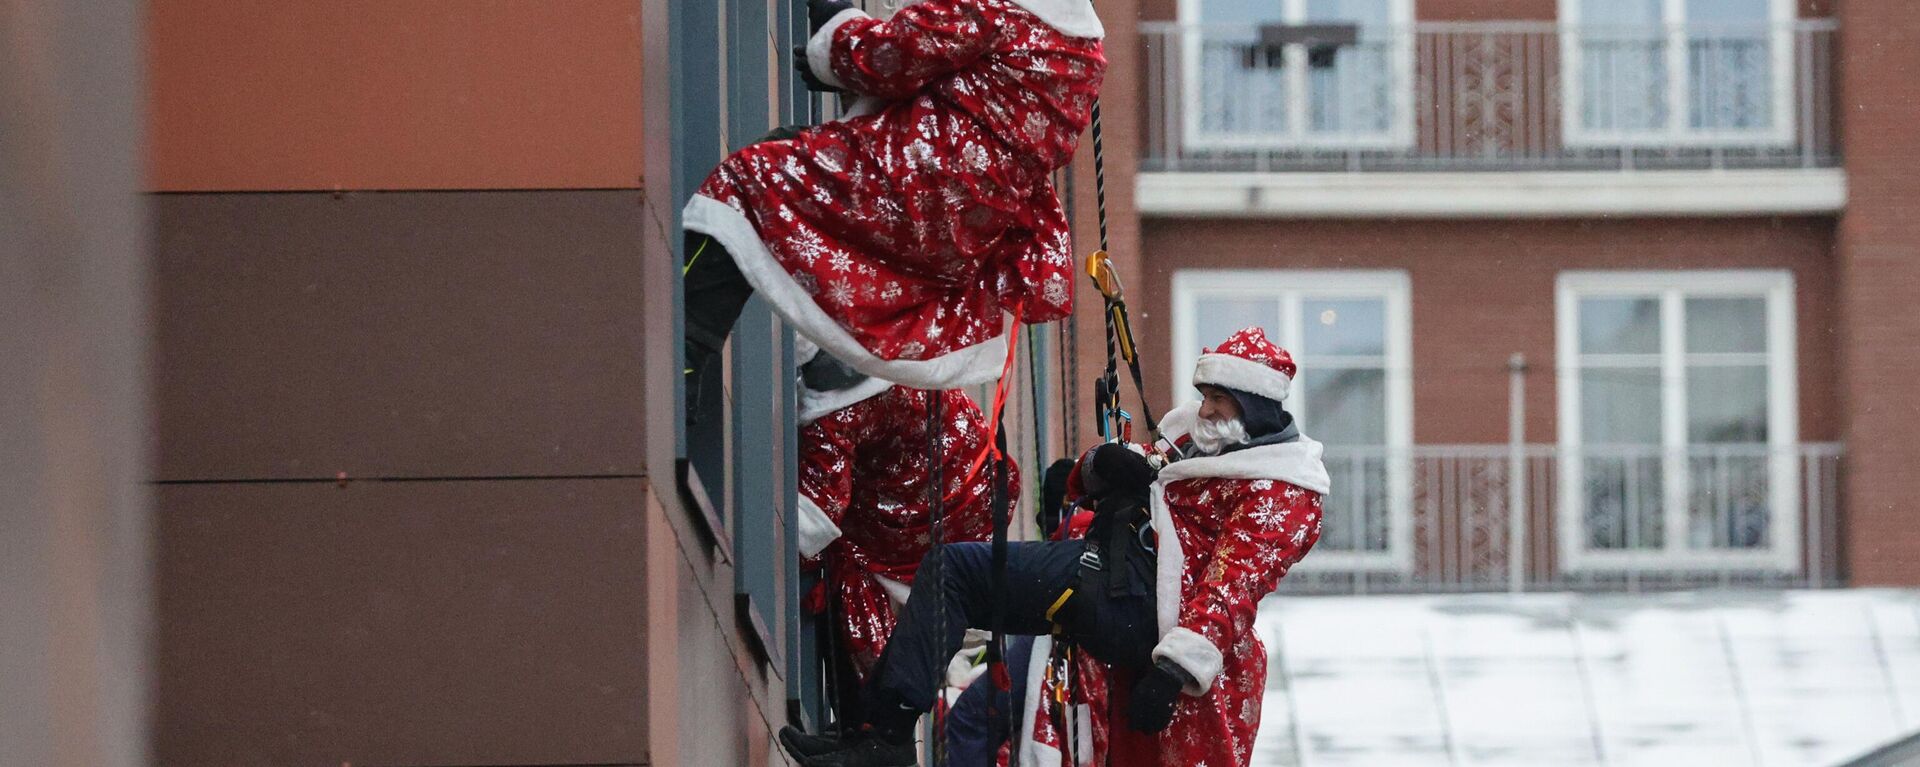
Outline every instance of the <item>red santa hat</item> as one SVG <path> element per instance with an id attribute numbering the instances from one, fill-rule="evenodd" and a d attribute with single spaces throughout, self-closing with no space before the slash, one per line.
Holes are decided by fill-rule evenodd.
<path id="1" fill-rule="evenodd" d="M 1282 402 L 1287 398 L 1297 368 L 1290 354 L 1267 339 L 1261 327 L 1251 326 L 1235 332 L 1214 349 L 1205 351 L 1198 359 L 1193 378 L 1193 385 L 1211 385 L 1236 390 Z"/>

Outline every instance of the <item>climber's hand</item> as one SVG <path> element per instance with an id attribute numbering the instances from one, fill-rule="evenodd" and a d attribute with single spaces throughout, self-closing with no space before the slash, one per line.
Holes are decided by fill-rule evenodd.
<path id="1" fill-rule="evenodd" d="M 1170 661 L 1160 660 L 1137 681 L 1131 690 L 1128 717 L 1131 730 L 1147 733 L 1155 733 L 1166 729 L 1170 724 L 1179 695 L 1186 680 L 1185 672 Z"/>
<path id="2" fill-rule="evenodd" d="M 1117 443 L 1106 443 L 1089 450 L 1082 458 L 1080 466 L 1082 485 L 1088 496 L 1097 500 L 1109 498 L 1144 498 L 1158 473 L 1144 456 L 1125 445 Z"/>
<path id="3" fill-rule="evenodd" d="M 813 70 L 805 46 L 798 46 L 793 49 L 793 65 L 806 88 L 811 92 L 832 93 L 842 92 L 841 90 L 823 81 Z"/>

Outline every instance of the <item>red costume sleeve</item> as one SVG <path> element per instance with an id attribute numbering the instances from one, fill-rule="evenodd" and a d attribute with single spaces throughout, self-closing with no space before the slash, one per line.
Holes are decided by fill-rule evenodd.
<path id="1" fill-rule="evenodd" d="M 831 35 L 830 56 L 832 78 L 846 88 L 857 93 L 889 99 L 904 99 L 914 95 L 933 79 L 964 68 L 995 48 L 997 30 L 985 11 L 971 0 L 926 0 L 902 9 L 886 22 L 850 12 L 842 23 L 824 28 L 820 34 Z"/>
<path id="2" fill-rule="evenodd" d="M 1284 482 L 1258 479 L 1237 505 L 1235 513 L 1223 524 L 1206 570 L 1179 611 L 1178 626 L 1204 638 L 1224 656 L 1232 652 L 1232 637 L 1251 628 L 1259 600 L 1273 591 L 1292 566 L 1307 554 L 1320 535 L 1321 495 Z M 1203 689 L 1212 680 L 1201 679 Z"/>
<path id="3" fill-rule="evenodd" d="M 806 426 L 799 436 L 800 457 L 798 482 L 801 499 L 800 546 L 803 556 L 813 555 L 839 536 L 839 528 L 851 498 L 853 465 L 857 457 L 857 435 L 864 426 L 868 409 L 857 405 L 829 415 Z"/>

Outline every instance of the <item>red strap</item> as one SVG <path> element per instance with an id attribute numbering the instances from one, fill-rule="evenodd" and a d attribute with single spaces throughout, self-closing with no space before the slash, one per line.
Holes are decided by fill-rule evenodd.
<path id="1" fill-rule="evenodd" d="M 1001 460 L 1005 456 L 998 450 L 997 439 L 1003 408 L 1010 390 L 1011 373 L 1016 361 L 1020 325 L 1016 322 L 1009 334 L 1010 338 L 1002 371 L 996 384 L 995 393 L 991 406 L 985 445 L 972 461 L 962 482 L 955 486 L 954 493 L 962 491 L 972 483 L 989 455 Z M 1024 303 L 1015 306 L 1013 315 L 1017 318 L 1024 315 Z M 949 503 L 956 499 L 953 493 L 945 497 Z"/>

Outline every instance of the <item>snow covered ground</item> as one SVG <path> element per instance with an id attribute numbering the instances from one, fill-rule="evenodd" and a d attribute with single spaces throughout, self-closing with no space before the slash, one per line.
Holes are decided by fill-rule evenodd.
<path id="1" fill-rule="evenodd" d="M 1572 765 L 1818 767 L 1832 766 L 1920 728 L 1920 591 L 1841 590 L 1608 595 L 1551 594 L 1325 598 L 1275 597 L 1263 604 L 1258 626 L 1271 658 L 1263 723 L 1254 762 L 1265 767 L 1405 767 L 1437 765 L 1533 767 Z"/>

